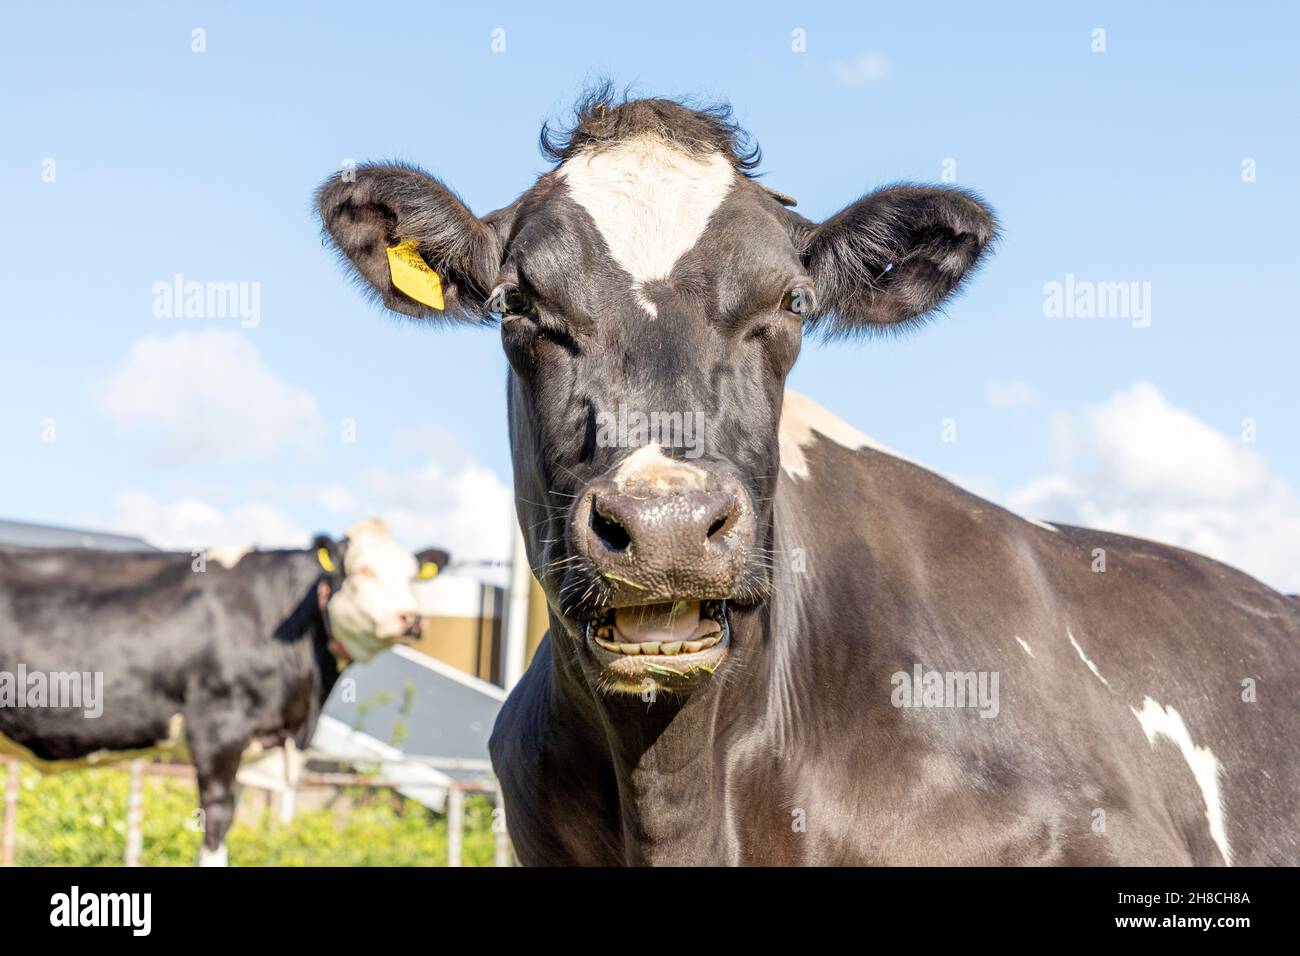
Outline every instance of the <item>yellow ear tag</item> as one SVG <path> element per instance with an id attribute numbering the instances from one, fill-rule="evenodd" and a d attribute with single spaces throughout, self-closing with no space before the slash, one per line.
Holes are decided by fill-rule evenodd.
<path id="1" fill-rule="evenodd" d="M 444 309 L 444 300 L 440 276 L 419 256 L 417 240 L 407 240 L 387 249 L 391 278 L 395 287 L 409 297 L 420 303 L 440 311 Z"/>
<path id="2" fill-rule="evenodd" d="M 318 561 L 323 570 L 330 574 L 336 572 L 336 567 L 327 550 L 324 546 L 317 549 L 317 555 Z"/>
<path id="3" fill-rule="evenodd" d="M 420 580 L 429 580 L 435 577 L 439 572 L 438 566 L 432 562 L 425 562 L 420 565 L 418 576 Z"/>

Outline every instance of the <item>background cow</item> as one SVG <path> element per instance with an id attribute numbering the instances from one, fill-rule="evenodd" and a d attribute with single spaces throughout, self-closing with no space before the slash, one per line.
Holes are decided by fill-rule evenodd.
<path id="1" fill-rule="evenodd" d="M 200 559 L 186 553 L 0 548 L 0 751 L 20 756 L 45 772 L 89 765 L 179 743 L 181 727 L 196 769 L 205 829 L 200 864 L 221 865 L 226 861 L 224 838 L 234 818 L 236 773 L 244 750 L 254 741 L 273 747 L 291 738 L 301 750 L 309 746 L 322 707 L 342 670 L 352 660 L 368 660 L 397 641 L 419 636 L 420 617 L 412 582 L 448 560 L 445 551 L 425 551 L 416 557 L 398 545 L 378 518 L 353 525 L 341 542 L 319 537 L 311 549 L 208 553 Z"/>
<path id="2" fill-rule="evenodd" d="M 1024 520 L 884 451 L 850 426 L 782 388 L 807 331 L 846 336 L 908 328 L 934 312 L 981 260 L 997 233 L 992 212 L 975 195 L 953 188 L 892 186 L 862 197 L 822 223 L 809 222 L 751 176 L 756 160 L 727 114 L 655 99 L 616 102 L 605 88 L 581 103 L 572 129 L 542 133 L 555 167 L 508 207 L 476 218 L 444 184 L 412 167 L 371 164 L 335 177 L 319 191 L 319 215 L 339 251 L 388 308 L 413 316 L 475 321 L 497 316 L 510 367 L 508 397 L 517 507 L 531 562 L 550 599 L 550 633 L 499 718 L 491 743 L 518 854 L 525 863 L 1300 863 L 1300 708 L 1300 607 L 1246 575 L 1203 557 L 1145 541 Z M 644 416 L 701 415 L 705 454 L 693 458 L 669 436 L 604 442 L 601 423 L 623 406 Z M 993 694 L 979 710 L 948 700 L 954 672 Z"/>

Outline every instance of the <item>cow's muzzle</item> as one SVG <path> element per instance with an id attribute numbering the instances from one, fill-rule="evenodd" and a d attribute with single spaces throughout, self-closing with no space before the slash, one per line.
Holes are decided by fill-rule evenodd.
<path id="1" fill-rule="evenodd" d="M 614 607 L 692 600 L 715 600 L 730 597 L 753 543 L 755 518 L 743 488 L 733 479 L 714 489 L 657 491 L 633 487 L 592 487 L 579 499 L 572 519 L 576 550 L 587 558 L 612 590 Z"/>
<path id="2" fill-rule="evenodd" d="M 585 648 L 603 669 L 607 686 L 624 691 L 641 690 L 648 680 L 663 688 L 686 689 L 713 672 L 728 652 L 730 634 L 727 603 L 734 598 L 754 544 L 756 522 L 750 498 L 737 480 L 716 478 L 697 468 L 658 460 L 649 475 L 625 474 L 589 486 L 574 504 L 570 527 L 574 548 L 602 580 L 603 610 L 583 622 Z"/>

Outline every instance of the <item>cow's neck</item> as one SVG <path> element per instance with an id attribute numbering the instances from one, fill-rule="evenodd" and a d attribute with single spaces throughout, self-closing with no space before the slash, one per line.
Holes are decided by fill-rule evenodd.
<path id="1" fill-rule="evenodd" d="M 602 728 L 588 745 L 611 761 L 618 789 L 618 812 L 627 863 L 641 864 L 741 863 L 735 822 L 730 815 L 726 794 L 729 786 L 727 755 L 748 742 L 766 749 L 781 745 L 779 724 L 768 711 L 776 671 L 781 668 L 769 637 L 775 613 L 773 604 L 732 615 L 733 653 L 710 682 L 687 696 L 661 695 L 650 703 L 638 695 L 595 696 L 581 671 L 574 651 L 554 650 L 556 707 L 582 713 L 583 719 L 565 724 Z M 572 640 L 553 619 L 552 632 L 561 641 Z"/>

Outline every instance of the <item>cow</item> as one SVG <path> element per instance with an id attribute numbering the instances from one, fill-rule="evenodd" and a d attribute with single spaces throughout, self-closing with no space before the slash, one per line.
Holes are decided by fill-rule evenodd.
<path id="1" fill-rule="evenodd" d="M 204 826 L 200 865 L 226 865 L 225 837 L 234 817 L 236 773 L 246 749 L 285 744 L 308 748 L 324 704 L 345 666 L 367 660 L 399 641 L 419 636 L 421 619 L 412 581 L 433 575 L 447 560 L 447 552 L 431 549 L 414 556 L 397 544 L 379 518 L 356 523 L 341 541 L 319 536 L 308 550 L 219 550 L 191 553 L 0 547 L 0 753 L 19 757 L 44 772 L 56 772 L 185 747 L 195 767 Z"/>
<path id="2" fill-rule="evenodd" d="M 810 400 L 784 390 L 804 337 L 847 338 L 912 329 L 937 313 L 988 255 L 999 231 L 993 210 L 976 194 L 954 186 L 890 185 L 863 196 L 820 223 L 797 214 L 792 198 L 757 181 L 757 151 L 726 108 L 614 95 L 603 87 L 578 103 L 572 124 L 542 127 L 542 149 L 554 165 L 511 204 L 478 218 L 443 182 L 409 164 L 367 164 L 334 176 L 316 194 L 324 233 L 348 268 L 387 309 L 420 319 L 498 326 L 508 364 L 507 405 L 517 513 L 529 561 L 547 596 L 550 629 L 497 719 L 490 746 L 516 851 L 523 864 L 1115 864 L 1272 864 L 1300 862 L 1300 605 L 1236 569 L 1174 547 L 1125 536 L 1024 519 L 891 452 Z M 687 442 L 654 423 L 697 421 L 703 441 Z"/>

